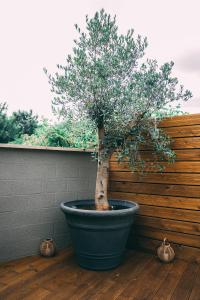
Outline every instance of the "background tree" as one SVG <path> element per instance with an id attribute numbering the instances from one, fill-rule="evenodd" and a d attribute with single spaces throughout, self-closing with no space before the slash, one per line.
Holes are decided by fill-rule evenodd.
<path id="1" fill-rule="evenodd" d="M 23 111 L 19 110 L 15 112 L 14 111 L 11 118 L 13 123 L 17 126 L 18 130 L 17 134 L 20 136 L 23 134 L 27 134 L 29 135 L 33 134 L 35 130 L 38 126 L 38 116 L 33 114 L 32 110 L 28 111 Z"/>
<path id="2" fill-rule="evenodd" d="M 5 101 L 4 103 L 0 103 L 0 143 L 8 143 L 13 141 L 16 140 L 20 141 L 20 139 L 21 135 L 25 134 L 29 135 L 33 134 L 35 130 L 38 126 L 38 116 L 33 114 L 32 110 L 28 111 L 20 111 L 15 112 L 10 116 L 8 116 L 7 111 L 8 107 Z"/>
<path id="3" fill-rule="evenodd" d="M 17 130 L 15 124 L 13 124 L 12 120 L 8 117 L 7 112 L 8 107 L 6 103 L 7 102 L 2 102 L 4 103 L 0 103 L 0 143 L 7 143 L 15 139 L 16 134 Z"/>
<path id="4" fill-rule="evenodd" d="M 86 15 L 86 32 L 82 32 L 78 25 L 74 25 L 80 37 L 75 42 L 72 55 L 68 55 L 64 66 L 58 64 L 58 72 L 54 76 L 48 75 L 54 96 L 53 105 L 63 115 L 67 115 L 70 111 L 74 111 L 76 116 L 85 116 L 91 120 L 96 128 L 98 135 L 98 166 L 95 198 L 96 208 L 100 210 L 108 209 L 107 192 L 109 169 L 109 158 L 114 151 L 118 151 L 120 160 L 128 156 L 130 164 L 134 169 L 139 163 L 144 163 L 140 157 L 139 146 L 151 143 L 153 150 L 166 159 L 172 159 L 175 155 L 170 149 L 170 141 L 157 127 L 157 113 L 170 103 L 180 100 L 187 100 L 192 96 L 188 90 L 184 91 L 182 86 L 178 87 L 178 79 L 171 76 L 173 62 L 166 63 L 159 68 L 156 60 L 144 60 L 144 53 L 147 46 L 147 39 L 140 36 L 135 37 L 132 29 L 125 35 L 119 34 L 116 22 L 116 17 L 112 18 L 102 9 L 91 20 Z"/>
<path id="5" fill-rule="evenodd" d="M 88 148 L 93 148 L 97 145 L 97 141 L 95 129 L 92 125 L 90 121 L 85 119 L 75 120 L 71 116 L 62 121 L 58 123 L 52 124 L 46 119 L 42 120 L 39 124 L 34 133 L 31 135 L 23 134 L 12 143 L 18 144 L 35 145 L 43 146 L 66 147 L 87 149 Z"/>

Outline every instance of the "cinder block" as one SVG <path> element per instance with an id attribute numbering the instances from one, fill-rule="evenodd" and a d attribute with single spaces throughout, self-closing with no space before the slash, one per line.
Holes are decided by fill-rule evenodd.
<path id="1" fill-rule="evenodd" d="M 64 215 L 59 208 L 55 207 L 51 208 L 44 208 L 36 210 L 32 210 L 12 212 L 1 213 L 0 222 L 0 227 L 3 226 L 9 226 L 14 229 L 16 225 L 17 226 L 20 226 L 32 224 L 41 224 L 50 222 L 54 223 L 55 222 L 59 222 L 64 220 Z M 14 230 L 13 233 L 14 235 Z"/>
<path id="2" fill-rule="evenodd" d="M 89 180 L 89 190 L 91 190 L 95 191 L 96 181 L 96 177 L 92 177 L 94 178 L 89 178 L 88 182 Z"/>
<path id="3" fill-rule="evenodd" d="M 34 194 L 41 193 L 42 189 L 42 184 L 41 180 L 37 179 L 29 179 L 27 180 L 17 180 L 13 181 L 12 188 L 12 194 L 17 195 L 30 194 Z"/>
<path id="4" fill-rule="evenodd" d="M 96 162 L 91 160 L 90 154 L 86 153 L 51 151 L 12 149 L 0 149 L 0 238 L 1 242 L 0 253 L 0 260 L 9 260 L 28 255 L 38 254 L 40 241 L 50 235 L 55 239 L 58 249 L 68 246 L 71 242 L 68 227 L 63 213 L 60 208 L 60 202 L 94 197 L 96 170 Z"/>
<path id="5" fill-rule="evenodd" d="M 23 210 L 27 209 L 27 203 L 28 205 L 27 197 L 21 197 L 21 198 L 18 196 L 13 195 L 11 196 L 0 196 L 0 212 L 8 212 L 12 211 Z M 28 197 L 30 197 L 29 195 Z M 19 197 L 19 199 L 17 198 Z"/>
<path id="6" fill-rule="evenodd" d="M 75 200 L 77 199 L 77 193 L 73 192 L 57 192 L 55 198 L 55 206 L 60 207 L 60 203 L 63 202 L 65 202 Z"/>
<path id="7" fill-rule="evenodd" d="M 19 164 L 12 162 L 13 163 L 8 162 L 10 163 L 0 163 L 0 180 L 9 179 L 7 180 L 24 179 L 31 179 L 36 178 L 34 179 L 43 178 L 55 178 L 56 176 L 56 166 L 54 165 L 36 164 L 35 162 L 17 163 Z"/>
<path id="8" fill-rule="evenodd" d="M 55 163 L 53 164 L 49 164 L 45 165 L 45 173 L 46 171 L 45 177 L 48 178 L 55 178 L 56 176 L 56 165 Z"/>
<path id="9" fill-rule="evenodd" d="M 68 191 L 68 179 L 58 179 L 56 180 L 48 180 L 46 186 L 46 192 L 48 193 L 57 192 L 61 192 Z"/>
<path id="10" fill-rule="evenodd" d="M 24 226 L 15 227 L 14 231 L 14 235 L 13 233 L 13 229 L 8 226 L 3 228 L 1 226 L 0 231 L 1 241 L 2 245 L 10 242 L 17 243 L 21 241 L 21 244 L 22 248 L 27 246 L 26 245 L 26 241 L 30 239 L 43 239 L 48 238 L 53 236 L 53 224 L 51 223 L 43 223 L 45 224 L 23 225 Z"/>
<path id="11" fill-rule="evenodd" d="M 20 150 L 23 151 L 23 162 L 26 163 L 28 162 L 29 163 L 31 162 L 32 164 L 36 163 L 46 164 L 53 164 L 58 160 L 60 156 L 60 152 L 52 151 L 38 150 L 34 150 L 35 149 L 31 150 Z"/>
<path id="12" fill-rule="evenodd" d="M 86 191 L 81 191 L 77 192 L 77 200 L 84 200 L 95 199 L 95 191 L 91 191 L 90 190 Z"/>
<path id="13" fill-rule="evenodd" d="M 0 212 L 6 212 L 17 211 L 30 210 L 48 207 L 54 207 L 55 205 L 55 194 L 51 193 L 52 194 L 43 194 L 23 195 L 2 196 L 0 196 Z"/>
<path id="14" fill-rule="evenodd" d="M 0 196 L 7 196 L 12 194 L 12 187 L 13 183 L 12 181 L 0 180 Z"/>
<path id="15" fill-rule="evenodd" d="M 34 195 L 27 198 L 27 209 L 33 210 L 34 209 L 46 208 L 55 207 L 55 193 L 42 193 L 40 194 Z M 26 196 L 23 196 L 22 199 L 25 198 L 26 198 Z"/>
<path id="16" fill-rule="evenodd" d="M 23 162 L 23 151 L 22 151 L 19 149 L 7 149 L 1 148 L 0 151 L 0 163 L 19 163 Z"/>
<path id="17" fill-rule="evenodd" d="M 33 255 L 38 255 L 39 253 L 39 247 L 41 240 L 42 239 L 32 239 L 30 238 L 25 241 L 23 245 L 22 246 L 21 241 L 15 243 L 11 242 L 5 244 L 1 246 L 0 257 L 0 262 L 3 262 L 8 261 L 26 256 Z"/>
<path id="18" fill-rule="evenodd" d="M 68 191 L 71 192 L 77 192 L 83 190 L 81 191 L 85 191 L 88 190 L 89 186 L 89 182 L 87 176 L 86 178 L 82 178 L 72 179 L 70 178 L 68 181 Z"/>
<path id="19" fill-rule="evenodd" d="M 65 163 L 67 162 L 62 163 L 64 162 L 57 163 L 56 170 L 56 177 L 59 178 L 69 178 L 78 177 L 78 169 L 75 163 L 76 162 L 70 161 L 72 162 L 68 161 L 70 162 Z"/>
<path id="20" fill-rule="evenodd" d="M 85 177 L 87 173 L 87 177 L 90 178 L 96 178 L 97 168 L 97 162 L 95 161 L 88 160 L 84 162 L 84 165 L 83 163 L 79 165 L 79 169 L 78 176 L 81 177 Z"/>

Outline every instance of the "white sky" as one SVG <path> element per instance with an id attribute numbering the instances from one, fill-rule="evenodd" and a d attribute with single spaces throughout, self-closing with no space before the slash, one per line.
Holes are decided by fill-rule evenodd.
<path id="1" fill-rule="evenodd" d="M 112 15 L 116 14 L 120 31 L 125 33 L 130 28 L 134 28 L 136 34 L 147 36 L 149 44 L 146 57 L 157 59 L 159 63 L 173 60 L 175 63 L 174 74 L 184 86 L 192 91 L 194 98 L 184 106 L 184 110 L 193 113 L 200 113 L 200 0 L 194 0 L 105 0 L 12 0 L 0 0 L 0 102 L 7 101 L 10 111 L 21 109 L 27 110 L 32 109 L 35 113 L 51 118 L 51 101 L 52 97 L 47 79 L 43 72 L 43 67 L 47 68 L 50 73 L 56 71 L 56 63 L 62 64 L 66 56 L 71 50 L 75 36 L 74 24 L 78 23 L 82 28 L 85 23 L 85 15 L 93 16 L 96 10 L 103 8 Z"/>

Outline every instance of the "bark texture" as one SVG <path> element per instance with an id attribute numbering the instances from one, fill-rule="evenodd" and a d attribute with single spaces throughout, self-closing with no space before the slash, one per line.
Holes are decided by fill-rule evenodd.
<path id="1" fill-rule="evenodd" d="M 95 201 L 95 205 L 97 210 L 107 210 L 109 209 L 108 196 L 108 190 L 109 170 L 109 158 L 105 158 L 103 154 L 103 147 L 104 129 L 102 128 L 98 130 L 99 141 L 98 158 L 98 165 L 96 182 Z"/>

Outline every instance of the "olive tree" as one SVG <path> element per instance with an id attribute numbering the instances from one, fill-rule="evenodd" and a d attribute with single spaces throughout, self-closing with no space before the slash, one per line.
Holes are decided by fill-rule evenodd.
<path id="1" fill-rule="evenodd" d="M 75 27 L 78 33 L 78 37 L 74 42 L 73 54 L 67 56 L 65 65 L 57 65 L 58 71 L 55 75 L 47 74 L 54 94 L 53 107 L 65 116 L 73 111 L 76 117 L 80 118 L 84 116 L 90 119 L 96 127 L 98 136 L 98 166 L 96 182 L 95 202 L 97 210 L 105 210 L 109 208 L 107 192 L 109 172 L 109 158 L 114 152 L 118 153 L 118 159 L 122 160 L 127 157 L 132 169 L 145 162 L 140 155 L 139 149 L 140 145 L 150 144 L 154 152 L 167 160 L 173 159 L 174 154 L 170 147 L 169 139 L 157 126 L 157 113 L 173 102 L 181 100 L 188 100 L 191 96 L 190 91 L 184 90 L 183 86 L 178 86 L 178 80 L 172 76 L 173 62 L 166 63 L 159 67 L 156 60 L 144 60 L 145 50 L 147 46 L 147 39 L 140 36 L 135 36 L 133 28 L 124 35 L 120 34 L 116 22 L 116 17 L 112 17 L 103 10 L 96 12 L 93 18 L 86 17 L 86 28 L 84 33 L 77 24 Z"/>

